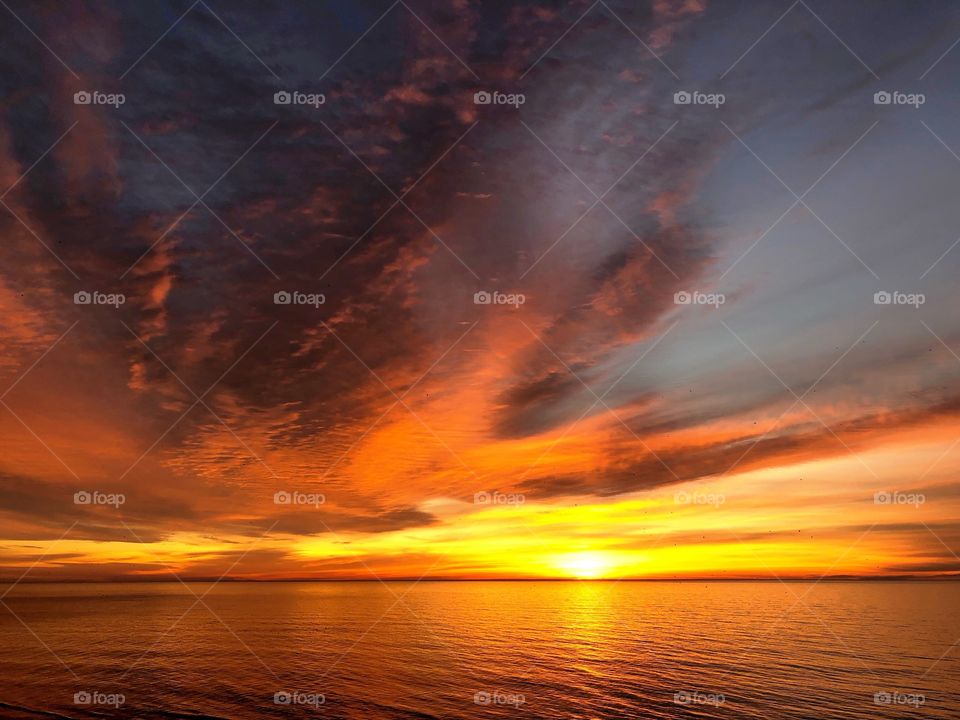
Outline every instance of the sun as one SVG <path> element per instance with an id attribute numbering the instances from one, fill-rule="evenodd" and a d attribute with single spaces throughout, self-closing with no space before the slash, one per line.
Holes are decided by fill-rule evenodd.
<path id="1" fill-rule="evenodd" d="M 592 551 L 583 551 L 585 552 L 570 553 L 560 557 L 557 565 L 567 576 L 582 579 L 595 579 L 604 577 L 612 564 L 611 560 L 605 553 Z"/>

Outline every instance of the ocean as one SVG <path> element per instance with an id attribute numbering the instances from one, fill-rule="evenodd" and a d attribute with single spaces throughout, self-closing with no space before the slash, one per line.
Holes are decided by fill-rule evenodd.
<path id="1" fill-rule="evenodd" d="M 31 584 L 0 587 L 0 716 L 7 718 L 397 718 L 847 718 L 960 718 L 960 582 L 618 582 L 614 581 L 526 582 L 374 582 Z"/>

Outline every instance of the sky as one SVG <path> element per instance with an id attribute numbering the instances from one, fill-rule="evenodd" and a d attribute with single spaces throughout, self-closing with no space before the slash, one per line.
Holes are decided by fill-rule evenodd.
<path id="1" fill-rule="evenodd" d="M 949 2 L 715 2 L 704 0 L 529 2 L 227 2 L 63 3 L 6 0 L 0 13 L 0 572 L 2 580 L 498 578 L 707 578 L 936 577 L 960 573 L 960 332 L 956 320 L 960 244 L 958 91 L 960 8 Z"/>

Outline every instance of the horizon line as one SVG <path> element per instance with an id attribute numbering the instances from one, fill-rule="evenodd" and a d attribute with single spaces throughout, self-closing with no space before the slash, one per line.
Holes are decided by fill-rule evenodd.
<path id="1" fill-rule="evenodd" d="M 770 583 L 881 582 L 929 582 L 960 581 L 960 574 L 940 574 L 927 576 L 907 575 L 873 576 L 846 575 L 779 578 L 761 577 L 669 577 L 589 578 L 563 577 L 541 578 L 536 577 L 500 578 L 393 577 L 321 578 L 256 578 L 234 577 L 183 577 L 171 579 L 146 577 L 132 578 L 36 579 L 0 579 L 0 584 L 18 585 L 22 584 L 39 585 L 66 584 L 143 584 L 168 583 L 290 583 L 415 582 L 586 582 L 591 583 L 648 582 Z"/>

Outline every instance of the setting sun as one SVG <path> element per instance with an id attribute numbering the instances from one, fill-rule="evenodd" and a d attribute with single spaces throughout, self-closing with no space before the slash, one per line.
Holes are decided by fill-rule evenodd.
<path id="1" fill-rule="evenodd" d="M 597 579 L 606 577 L 613 564 L 611 559 L 606 553 L 589 551 L 566 554 L 560 558 L 558 565 L 565 576 L 580 579 Z"/>

